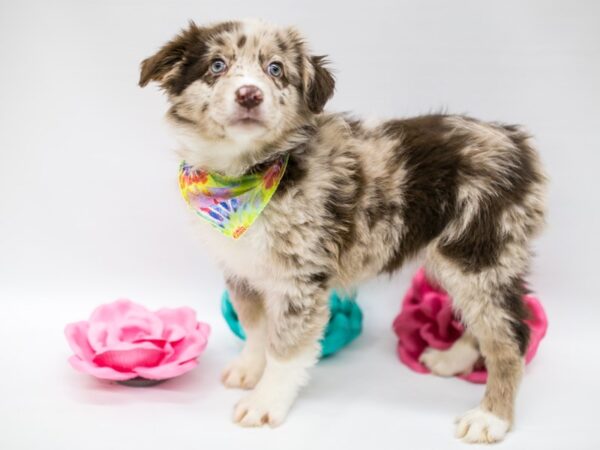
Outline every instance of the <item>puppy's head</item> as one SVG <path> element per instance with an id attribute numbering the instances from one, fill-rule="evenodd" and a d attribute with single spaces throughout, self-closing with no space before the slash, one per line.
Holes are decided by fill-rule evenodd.
<path id="1" fill-rule="evenodd" d="M 191 22 L 187 28 L 141 64 L 140 86 L 156 81 L 168 95 L 171 106 L 167 115 L 168 122 L 174 129 L 182 144 L 183 157 L 191 163 L 224 172 L 236 172 L 246 162 L 252 161 L 252 156 L 306 122 L 313 115 L 321 112 L 334 91 L 334 78 L 324 66 L 324 57 L 311 56 L 301 35 L 294 28 L 280 28 L 256 21 L 222 22 L 208 27 L 200 27 Z"/>

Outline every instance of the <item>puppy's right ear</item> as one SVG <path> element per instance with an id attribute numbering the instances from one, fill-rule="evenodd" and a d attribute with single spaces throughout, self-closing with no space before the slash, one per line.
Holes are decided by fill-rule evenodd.
<path id="1" fill-rule="evenodd" d="M 305 89 L 306 93 L 306 99 L 309 110 L 316 114 L 322 112 L 325 105 L 334 93 L 335 83 L 334 77 L 330 70 L 326 67 L 327 61 L 325 56 L 312 56 L 308 59 L 310 66 L 306 83 L 307 85 Z"/>
<path id="2" fill-rule="evenodd" d="M 184 59 L 188 51 L 197 40 L 202 30 L 192 21 L 190 21 L 188 28 L 181 31 L 176 37 L 166 44 L 154 55 L 142 61 L 139 83 L 139 87 L 144 87 L 151 81 L 160 82 L 163 86 L 168 74 L 172 72 Z"/>

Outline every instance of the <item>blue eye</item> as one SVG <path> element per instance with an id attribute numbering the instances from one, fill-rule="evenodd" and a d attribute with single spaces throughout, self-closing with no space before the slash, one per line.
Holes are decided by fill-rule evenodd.
<path id="1" fill-rule="evenodd" d="M 281 64 L 276 62 L 275 62 L 268 64 L 267 70 L 268 74 L 272 76 L 277 78 L 281 76 L 283 73 L 283 69 Z"/>
<path id="2" fill-rule="evenodd" d="M 213 74 L 219 74 L 225 71 L 227 67 L 225 62 L 221 59 L 215 59 L 211 64 L 210 69 Z"/>

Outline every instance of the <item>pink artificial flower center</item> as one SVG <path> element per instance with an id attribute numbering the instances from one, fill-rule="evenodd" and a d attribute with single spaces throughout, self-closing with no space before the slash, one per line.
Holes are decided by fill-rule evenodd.
<path id="1" fill-rule="evenodd" d="M 118 371 L 126 372 L 138 367 L 153 367 L 158 365 L 167 353 L 163 350 L 158 348 L 133 348 L 128 350 L 108 350 L 94 356 L 93 362 L 101 367 L 110 367 Z"/>
<path id="2" fill-rule="evenodd" d="M 151 330 L 147 327 L 140 326 L 139 324 L 126 324 L 119 330 L 118 341 L 131 342 L 138 341 L 148 336 Z"/>

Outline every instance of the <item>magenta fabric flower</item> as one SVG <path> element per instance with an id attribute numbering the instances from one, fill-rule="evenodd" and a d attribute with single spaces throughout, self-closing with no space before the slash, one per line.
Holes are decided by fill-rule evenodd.
<path id="1" fill-rule="evenodd" d="M 190 308 L 161 309 L 153 313 L 144 307 L 129 300 L 119 300 L 99 307 L 93 312 L 89 320 L 68 324 L 65 329 L 65 334 L 71 348 L 75 354 L 68 359 L 75 369 L 103 379 L 121 381 L 142 378 L 148 380 L 163 380 L 183 374 L 196 366 L 198 357 L 206 347 L 210 330 L 209 325 L 196 320 L 196 313 Z"/>
<path id="2" fill-rule="evenodd" d="M 400 360 L 414 371 L 421 373 L 430 373 L 429 369 L 418 360 L 420 356 L 426 348 L 431 347 L 440 350 L 447 350 L 461 336 L 464 330 L 463 326 L 453 313 L 451 299 L 446 292 L 439 288 L 431 285 L 426 278 L 425 272 L 422 268 L 415 274 L 410 288 L 404 297 L 401 311 L 393 323 L 393 328 L 398 338 L 397 352 Z M 530 340 L 524 360 L 529 363 L 536 353 L 541 340 L 545 335 L 548 325 L 546 315 L 539 300 L 532 295 L 525 295 L 524 301 L 530 312 L 530 316 L 526 321 L 530 329 Z M 471 373 L 459 377 L 474 383 L 485 383 L 487 379 L 487 373 L 484 367 L 476 367 Z"/>

